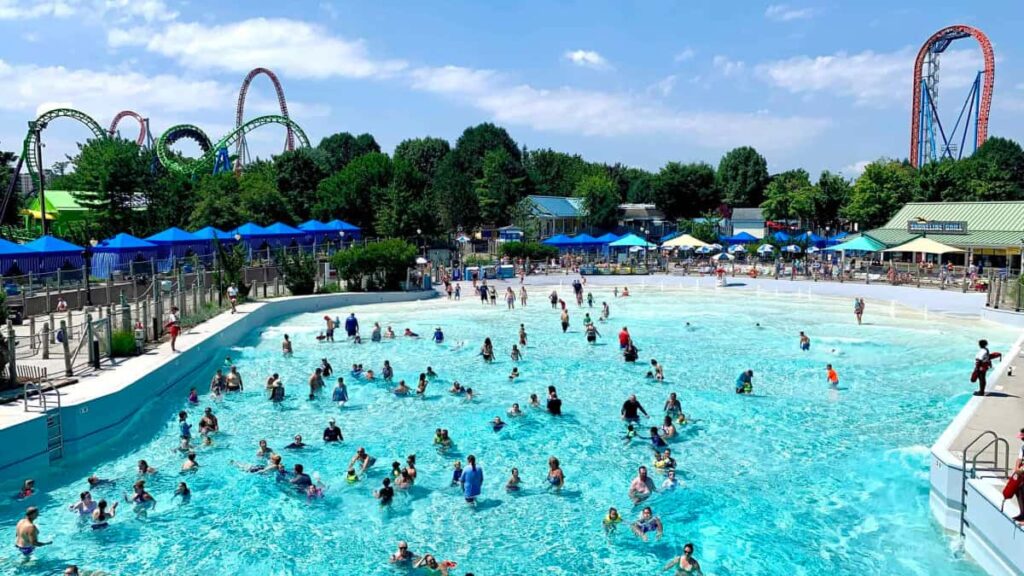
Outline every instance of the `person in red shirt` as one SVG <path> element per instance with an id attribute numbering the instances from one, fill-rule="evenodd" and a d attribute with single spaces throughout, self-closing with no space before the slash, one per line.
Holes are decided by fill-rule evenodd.
<path id="1" fill-rule="evenodd" d="M 630 335 L 628 331 L 627 327 L 623 327 L 618 336 L 619 340 L 620 349 L 625 349 L 630 340 Z"/>
<path id="2" fill-rule="evenodd" d="M 833 368 L 831 364 L 827 364 L 826 368 L 827 374 L 827 378 L 829 385 L 833 388 L 837 388 L 839 384 L 839 378 L 836 371 Z"/>

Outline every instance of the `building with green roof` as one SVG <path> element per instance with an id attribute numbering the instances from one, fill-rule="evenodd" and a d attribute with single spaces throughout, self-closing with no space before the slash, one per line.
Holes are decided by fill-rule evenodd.
<path id="1" fill-rule="evenodd" d="M 50 230 L 59 233 L 89 218 L 89 209 L 79 204 L 75 196 L 80 192 L 60 190 L 46 190 L 44 194 L 46 205 L 45 210 L 47 219 L 50 223 Z M 26 228 L 39 228 L 42 217 L 39 198 L 37 194 L 30 201 L 22 213 L 25 217 Z"/>
<path id="2" fill-rule="evenodd" d="M 1024 246 L 1024 201 L 1002 201 L 998 202 L 920 202 L 908 203 L 900 210 L 882 227 L 864 231 L 864 235 L 883 243 L 888 247 L 898 246 L 919 237 L 926 237 L 947 245 L 963 249 L 970 255 L 986 257 L 990 265 L 1005 266 L 1009 260 L 1015 267 L 1019 262 L 1007 258 L 1019 257 Z"/>

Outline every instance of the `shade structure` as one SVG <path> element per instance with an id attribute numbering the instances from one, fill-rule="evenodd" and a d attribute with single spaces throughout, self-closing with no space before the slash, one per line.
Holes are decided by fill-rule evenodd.
<path id="1" fill-rule="evenodd" d="M 568 236 L 563 234 L 558 235 L 554 236 L 547 239 L 542 242 L 544 244 L 557 247 L 567 247 L 572 245 L 572 238 Z"/>
<path id="2" fill-rule="evenodd" d="M 339 231 L 330 226 L 326 223 L 316 220 L 310 220 L 299 225 L 298 228 L 306 234 L 308 240 L 317 243 L 332 239 L 337 240 Z"/>
<path id="3" fill-rule="evenodd" d="M 213 240 L 217 240 L 223 243 L 224 242 L 234 241 L 234 236 L 231 232 L 226 232 L 211 226 L 208 226 L 194 232 L 193 235 L 205 241 L 213 242 Z"/>
<path id="4" fill-rule="evenodd" d="M 782 248 L 782 251 L 790 253 L 799 253 L 803 251 L 800 246 L 793 244 L 786 246 Z"/>
<path id="5" fill-rule="evenodd" d="M 662 247 L 669 248 L 683 248 L 681 247 L 697 248 L 707 246 L 707 243 L 700 240 L 689 234 L 682 234 L 662 244 Z"/>
<path id="6" fill-rule="evenodd" d="M 780 231 L 773 233 L 772 238 L 779 242 L 787 242 L 792 239 L 788 233 Z"/>
<path id="7" fill-rule="evenodd" d="M 696 248 L 696 252 L 700 254 L 708 254 L 713 252 L 714 251 L 709 245 L 705 245 Z"/>
<path id="8" fill-rule="evenodd" d="M 161 259 L 170 256 L 181 258 L 191 253 L 204 254 L 209 252 L 209 242 L 192 233 L 176 227 L 172 227 L 144 239 L 154 244 L 159 248 L 158 252 Z"/>
<path id="9" fill-rule="evenodd" d="M 728 252 L 733 254 L 738 253 L 744 253 L 747 251 L 744 245 L 740 244 L 736 244 L 728 247 Z"/>
<path id="10" fill-rule="evenodd" d="M 735 235 L 722 238 L 723 241 L 729 244 L 743 244 L 757 242 L 758 238 L 746 232 L 741 232 Z"/>
<path id="11" fill-rule="evenodd" d="M 610 232 L 596 238 L 596 241 L 603 245 L 607 245 L 611 243 L 620 239 L 620 236 Z"/>
<path id="12" fill-rule="evenodd" d="M 5 275 L 18 275 L 37 270 L 39 266 L 39 254 L 34 250 L 25 246 L 4 239 L 0 239 L 0 274 Z"/>
<path id="13" fill-rule="evenodd" d="M 940 255 L 950 253 L 963 253 L 964 250 L 943 244 L 927 237 L 920 237 L 898 246 L 884 250 L 884 252 L 908 252 Z"/>
<path id="14" fill-rule="evenodd" d="M 822 250 L 815 246 L 811 246 L 807 251 L 808 254 L 811 254 L 819 252 L 820 250 Z"/>
<path id="15" fill-rule="evenodd" d="M 267 242 L 272 246 L 287 246 L 296 243 L 305 238 L 306 233 L 299 229 L 280 222 L 277 222 L 268 226 L 264 229 L 267 237 Z"/>
<path id="16" fill-rule="evenodd" d="M 361 230 L 359 227 L 338 219 L 334 219 L 326 223 L 341 237 L 347 239 L 361 239 Z M 341 235 L 340 232 L 344 232 L 344 235 Z"/>
<path id="17" fill-rule="evenodd" d="M 609 244 L 609 248 L 613 248 L 646 247 L 654 247 L 655 245 L 634 234 L 629 234 Z"/>
<path id="18" fill-rule="evenodd" d="M 858 252 L 876 252 L 884 249 L 885 245 L 867 236 L 861 236 L 853 240 L 827 248 L 826 250 L 831 251 Z"/>
<path id="19" fill-rule="evenodd" d="M 151 262 L 157 258 L 158 246 L 150 242 L 125 233 L 121 233 L 109 239 L 99 242 L 92 250 L 90 261 L 92 275 L 101 278 L 110 278 L 117 271 L 129 273 L 135 272 L 133 263 L 139 263 L 141 268 L 152 274 Z"/>
<path id="20" fill-rule="evenodd" d="M 571 239 L 571 244 L 569 245 L 573 248 L 590 249 L 596 248 L 602 244 L 594 237 L 585 233 L 581 233 Z"/>
<path id="21" fill-rule="evenodd" d="M 769 244 L 764 244 L 757 248 L 757 254 L 769 254 L 774 253 L 775 247 Z"/>
<path id="22" fill-rule="evenodd" d="M 725 252 L 721 252 L 711 257 L 711 260 L 718 261 L 723 261 L 734 260 L 735 258 L 734 256 L 729 254 Z"/>
<path id="23" fill-rule="evenodd" d="M 673 232 L 663 235 L 659 240 L 659 242 L 664 243 L 677 237 L 682 235 L 682 232 L 677 231 Z"/>
<path id="24" fill-rule="evenodd" d="M 54 272 L 60 269 L 80 268 L 84 265 L 83 248 L 52 236 L 44 236 L 24 245 L 37 253 L 38 272 Z"/>
<path id="25" fill-rule="evenodd" d="M 267 236 L 265 228 L 252 222 L 249 222 L 238 227 L 232 232 L 239 234 L 242 238 L 244 240 L 252 238 L 259 238 Z"/>

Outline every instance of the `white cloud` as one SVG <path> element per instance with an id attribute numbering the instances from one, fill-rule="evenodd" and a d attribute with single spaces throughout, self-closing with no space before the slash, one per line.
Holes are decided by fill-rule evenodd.
<path id="1" fill-rule="evenodd" d="M 669 75 L 650 86 L 648 90 L 659 94 L 663 97 L 669 96 L 673 90 L 678 79 L 676 75 Z"/>
<path id="2" fill-rule="evenodd" d="M 683 50 L 674 56 L 674 62 L 683 62 L 691 60 L 696 54 L 696 51 L 689 47 L 688 47 Z"/>
<path id="3" fill-rule="evenodd" d="M 698 144 L 718 148 L 746 143 L 769 150 L 797 147 L 818 136 L 830 123 L 824 119 L 794 116 L 781 117 L 764 114 L 697 112 L 676 111 L 630 94 L 582 90 L 566 87 L 551 89 L 538 88 L 527 84 L 514 84 L 504 76 L 491 71 L 450 66 L 416 69 L 411 73 L 412 87 L 445 96 L 467 104 L 490 115 L 493 120 L 511 125 L 526 126 L 535 130 L 609 137 L 657 134 L 689 139 Z"/>
<path id="4" fill-rule="evenodd" d="M 717 55 L 713 57 L 712 64 L 723 76 L 731 76 L 743 72 L 745 65 L 743 61 L 733 60 L 726 56 L 722 55 Z"/>
<path id="5" fill-rule="evenodd" d="M 303 78 L 347 77 L 352 78 L 385 77 L 405 69 L 405 63 L 397 60 L 377 60 L 370 57 L 363 41 L 359 40 L 351 41 L 332 36 L 323 27 L 295 20 L 256 18 L 223 25 L 208 25 L 196 23 L 175 23 L 150 38 L 146 45 L 148 50 L 177 60 L 182 66 L 200 70 L 218 69 L 234 72 L 244 72 L 259 66 L 268 67 L 280 74 Z"/>
<path id="6" fill-rule="evenodd" d="M 596 69 L 605 69 L 610 67 L 606 59 L 596 51 L 581 50 L 569 51 L 564 54 L 564 58 L 578 66 Z"/>
<path id="7" fill-rule="evenodd" d="M 67 2 L 63 0 L 47 1 L 23 2 L 16 0 L 0 0 L 0 20 L 22 20 L 44 18 L 67 18 L 75 13 L 74 2 Z"/>
<path id="8" fill-rule="evenodd" d="M 841 52 L 824 56 L 799 56 L 758 66 L 757 71 L 759 75 L 773 85 L 795 94 L 827 93 L 853 99 L 857 104 L 878 107 L 900 102 L 909 102 L 911 96 L 908 87 L 911 83 L 916 50 L 909 47 L 893 52 L 881 53 L 866 51 L 855 54 Z M 967 87 L 972 83 L 977 72 L 982 66 L 982 58 L 977 50 L 951 49 L 942 55 L 940 61 L 940 92 L 946 89 Z"/>
<path id="9" fill-rule="evenodd" d="M 813 8 L 795 8 L 785 4 L 771 5 L 765 10 L 765 17 L 770 20 L 784 22 L 802 19 L 808 19 L 814 16 L 816 12 Z"/>
<path id="10" fill-rule="evenodd" d="M 105 0 L 103 8 L 105 12 L 115 15 L 119 20 L 124 21 L 139 18 L 147 22 L 170 21 L 177 18 L 178 13 L 170 8 L 161 0 Z"/>
<path id="11" fill-rule="evenodd" d="M 107 34 L 108 45 L 114 48 L 118 48 L 126 46 L 144 46 L 153 34 L 152 30 L 146 26 L 131 28 L 132 29 L 115 27 L 108 29 Z"/>
<path id="12" fill-rule="evenodd" d="M 31 43 L 35 43 L 39 41 L 39 35 L 33 32 L 24 32 L 21 37 L 25 41 Z"/>
<path id="13" fill-rule="evenodd" d="M 841 172 L 847 176 L 855 178 L 860 176 L 871 162 L 867 160 L 862 160 L 853 163 L 842 168 Z"/>

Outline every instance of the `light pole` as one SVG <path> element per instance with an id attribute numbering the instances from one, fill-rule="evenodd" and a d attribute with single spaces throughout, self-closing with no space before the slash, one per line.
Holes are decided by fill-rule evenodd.
<path id="1" fill-rule="evenodd" d="M 85 263 L 84 269 L 86 293 L 86 305 L 90 307 L 93 305 L 91 297 L 91 286 L 90 282 L 91 270 L 91 256 L 92 258 L 94 248 L 98 245 L 98 241 L 94 238 L 89 240 L 88 245 L 84 251 Z"/>

